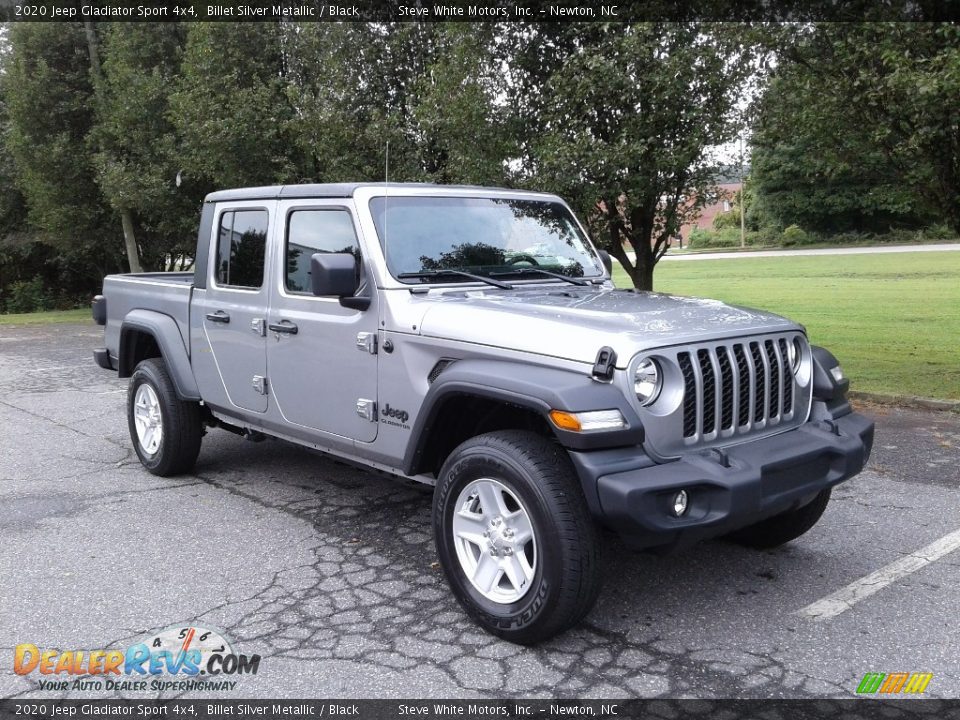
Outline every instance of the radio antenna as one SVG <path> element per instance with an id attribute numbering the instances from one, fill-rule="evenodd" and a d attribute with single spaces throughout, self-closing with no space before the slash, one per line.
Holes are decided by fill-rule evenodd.
<path id="1" fill-rule="evenodd" d="M 389 141 L 387 141 L 385 151 L 385 163 L 384 186 L 385 190 L 384 201 L 384 217 L 383 221 L 384 235 L 383 239 L 384 245 L 386 245 L 387 239 L 387 221 L 388 211 L 389 179 Z"/>

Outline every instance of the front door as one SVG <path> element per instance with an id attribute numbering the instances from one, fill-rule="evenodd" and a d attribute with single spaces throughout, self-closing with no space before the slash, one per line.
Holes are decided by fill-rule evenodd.
<path id="1" fill-rule="evenodd" d="M 351 210 L 335 201 L 297 202 L 280 202 L 277 216 L 284 229 L 278 261 L 274 263 L 271 302 L 268 318 L 267 362 L 274 401 L 286 422 L 361 442 L 372 442 L 377 434 L 376 400 L 377 396 L 377 299 L 372 284 L 362 283 L 359 294 L 369 294 L 372 303 L 368 309 L 359 310 L 342 307 L 337 298 L 313 296 L 310 290 L 310 258 L 315 253 L 351 253 L 361 260 L 361 277 L 366 277 L 356 226 Z"/>
<path id="2" fill-rule="evenodd" d="M 263 207 L 240 206 L 219 208 L 216 223 L 215 246 L 211 248 L 210 275 L 206 291 L 195 300 L 194 312 L 201 313 L 202 326 L 229 403 L 240 409 L 261 413 L 267 410 L 265 315 L 269 297 L 265 273 L 270 221 L 269 210 Z"/>

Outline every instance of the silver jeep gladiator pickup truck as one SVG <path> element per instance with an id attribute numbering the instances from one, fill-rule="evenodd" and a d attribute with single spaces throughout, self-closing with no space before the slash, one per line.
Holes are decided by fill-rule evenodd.
<path id="1" fill-rule="evenodd" d="M 808 531 L 822 515 L 834 486 L 862 470 L 872 447 L 873 425 L 844 399 L 848 383 L 831 353 L 809 344 L 803 327 L 780 316 L 712 301 L 614 288 L 608 255 L 597 251 L 566 204 L 554 195 L 504 189 L 394 184 L 266 186 L 214 192 L 203 205 L 193 272 L 109 275 L 93 304 L 94 318 L 105 327 L 105 347 L 94 351 L 95 362 L 130 379 L 127 406 L 130 438 L 145 469 L 162 476 L 191 471 L 207 428 L 218 427 L 253 438 L 278 437 L 366 467 L 435 485 L 432 522 L 438 555 L 450 586 L 467 613 L 489 632 L 518 643 L 535 643 L 573 626 L 591 610 L 600 586 L 600 527 L 610 528 L 633 547 L 667 550 L 721 534 L 757 548 L 781 545 Z"/>

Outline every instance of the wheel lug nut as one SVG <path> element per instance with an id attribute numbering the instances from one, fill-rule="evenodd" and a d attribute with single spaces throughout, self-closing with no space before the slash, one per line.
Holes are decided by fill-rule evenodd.
<path id="1" fill-rule="evenodd" d="M 510 556 L 514 553 L 513 552 L 512 548 L 508 547 L 504 548 L 504 553 L 506 556 Z"/>
<path id="2" fill-rule="evenodd" d="M 496 548 L 491 548 L 490 551 L 490 555 L 495 557 L 498 556 L 498 552 Z"/>

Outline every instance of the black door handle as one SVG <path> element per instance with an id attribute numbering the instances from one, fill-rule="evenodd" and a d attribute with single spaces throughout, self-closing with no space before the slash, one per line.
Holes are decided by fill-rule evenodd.
<path id="1" fill-rule="evenodd" d="M 230 322 L 230 316 L 226 313 L 221 310 L 214 313 L 210 313 L 206 314 L 206 319 L 212 322 L 223 323 L 225 324 Z"/>
<path id="2" fill-rule="evenodd" d="M 296 334 L 298 333 L 298 326 L 288 321 L 284 320 L 279 323 L 272 323 L 268 325 L 269 330 L 277 333 Z"/>

